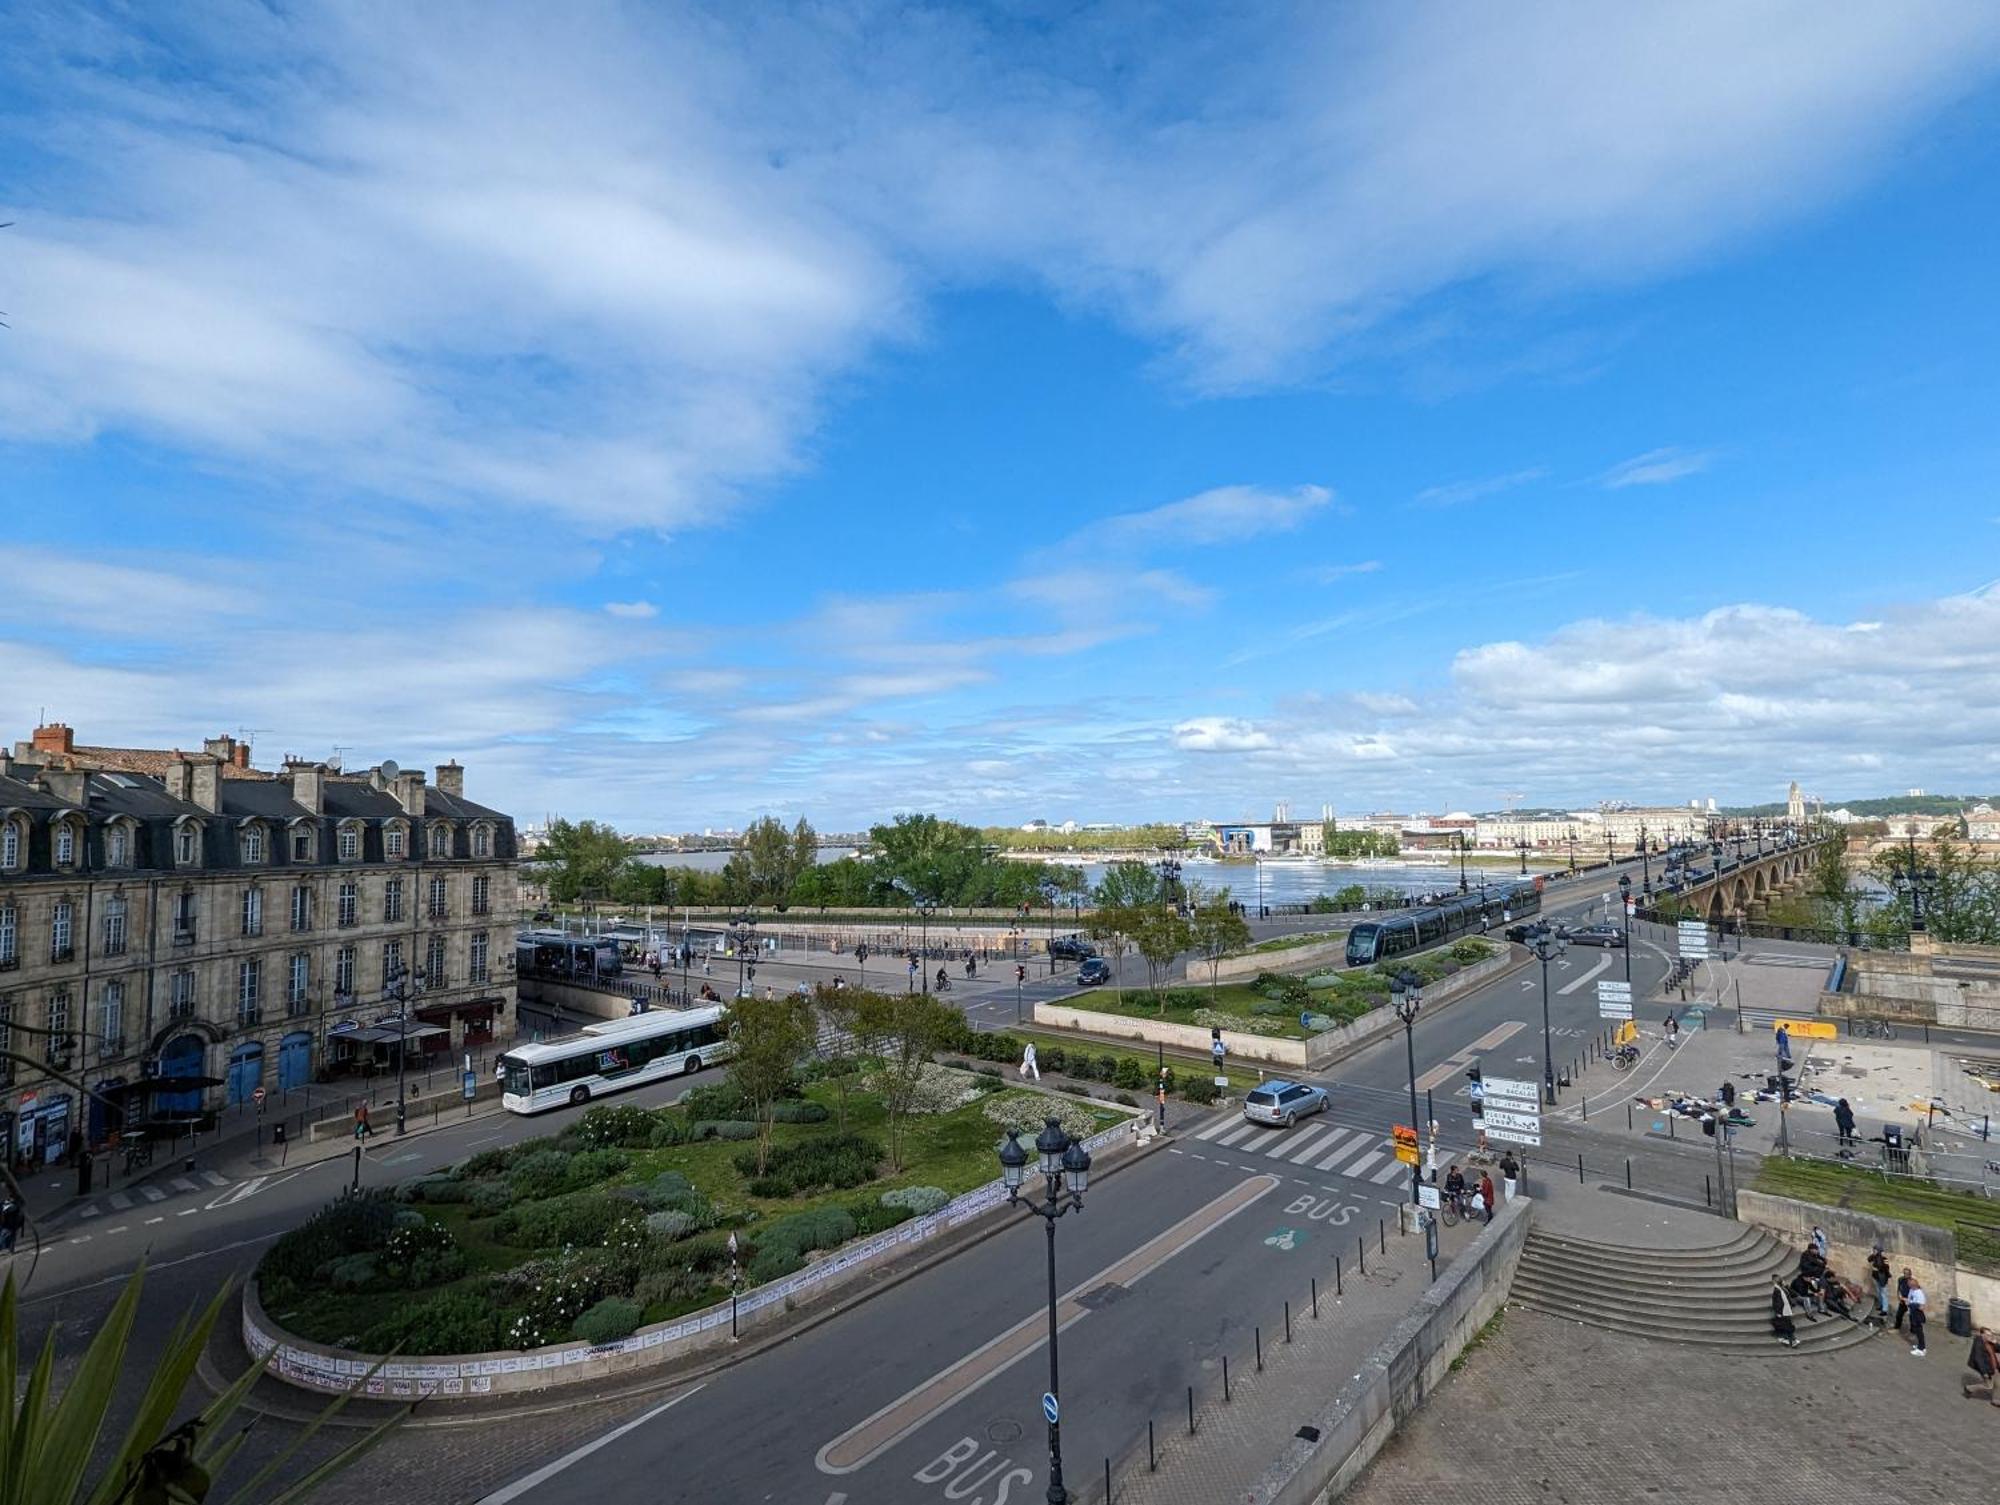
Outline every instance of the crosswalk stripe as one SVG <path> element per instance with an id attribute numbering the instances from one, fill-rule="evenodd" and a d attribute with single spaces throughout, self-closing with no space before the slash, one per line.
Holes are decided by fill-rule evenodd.
<path id="1" fill-rule="evenodd" d="M 212 1186 L 220 1187 L 230 1184 L 227 1177 L 212 1170 L 205 1170 L 200 1173 Z"/>
<path id="2" fill-rule="evenodd" d="M 1205 1141 L 1211 1140 L 1233 1127 L 1240 1127 L 1245 1122 L 1238 1116 L 1221 1116 L 1213 1123 L 1194 1135 L 1195 1139 Z"/>
<path id="3" fill-rule="evenodd" d="M 1341 1174 L 1351 1177 L 1359 1177 L 1370 1167 L 1383 1158 L 1380 1151 L 1373 1151 L 1349 1165 Z"/>
<path id="4" fill-rule="evenodd" d="M 138 1191 L 150 1202 L 158 1202 L 164 1200 L 166 1194 L 157 1188 L 150 1186 L 142 1186 Z"/>
<path id="5" fill-rule="evenodd" d="M 1336 1145 L 1341 1145 L 1357 1131 L 1344 1126 L 1330 1126 L 1331 1136 L 1314 1147 L 1316 1152 L 1327 1151 Z M 1316 1168 L 1322 1167 L 1332 1160 L 1336 1160 L 1354 1146 L 1345 1144 L 1341 1149 L 1337 1150 L 1324 1161 L 1316 1162 Z"/>
<path id="6" fill-rule="evenodd" d="M 1324 1171 L 1333 1169 L 1339 1162 L 1365 1149 L 1373 1142 L 1366 1133 L 1356 1132 L 1354 1138 L 1343 1144 L 1330 1155 L 1315 1164 L 1315 1169 Z"/>
<path id="7" fill-rule="evenodd" d="M 1307 1144 L 1296 1153 L 1287 1157 L 1292 1163 L 1299 1163 L 1322 1152 L 1331 1141 L 1323 1136 L 1324 1132 L 1331 1125 L 1321 1125 L 1315 1127 L 1311 1143 Z"/>
<path id="8" fill-rule="evenodd" d="M 170 1183 L 176 1189 L 189 1192 L 199 1191 L 199 1184 L 187 1176 L 178 1176 L 173 1178 Z"/>
<path id="9" fill-rule="evenodd" d="M 109 1200 L 112 1207 L 121 1211 L 129 1209 L 132 1205 L 132 1200 L 130 1194 L 123 1192 L 111 1194 Z"/>
<path id="10" fill-rule="evenodd" d="M 1302 1131 L 1295 1130 L 1291 1131 L 1279 1130 L 1275 1136 L 1277 1142 L 1264 1150 L 1266 1158 L 1287 1158 L 1299 1147 L 1301 1134 L 1311 1138 L 1315 1132 L 1312 1128 Z"/>
<path id="11" fill-rule="evenodd" d="M 1214 1142 L 1218 1147 L 1229 1146 L 1245 1136 L 1258 1131 L 1259 1126 L 1247 1120 L 1243 1120 L 1233 1131 L 1220 1137 Z"/>
<path id="12" fill-rule="evenodd" d="M 94 1202 L 81 1208 L 78 1214 L 79 1218 L 86 1218 L 98 1215 L 101 1210 Z"/>
<path id="13" fill-rule="evenodd" d="M 1399 1161 L 1392 1161 L 1369 1178 L 1373 1184 L 1383 1185 L 1394 1179 L 1407 1176 L 1408 1168 Z"/>

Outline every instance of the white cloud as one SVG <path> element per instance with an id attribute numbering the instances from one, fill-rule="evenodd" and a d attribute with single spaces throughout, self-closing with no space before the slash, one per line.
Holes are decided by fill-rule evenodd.
<path id="1" fill-rule="evenodd" d="M 1142 550 L 1152 548 L 1205 547 L 1230 544 L 1273 533 L 1292 531 L 1327 507 L 1333 494 L 1323 486 L 1305 485 L 1281 492 L 1242 484 L 1217 488 L 1146 510 L 1107 517 L 1076 532 L 1066 547 L 1080 549 Z"/>
<path id="2" fill-rule="evenodd" d="M 1246 720 L 1220 717 L 1198 717 L 1177 724 L 1173 729 L 1174 742 L 1181 750 L 1203 752 L 1231 752 L 1260 751 L 1274 746 L 1271 736 Z"/>
<path id="3" fill-rule="evenodd" d="M 1350 577 L 1378 572 L 1383 566 L 1377 559 L 1358 562 L 1320 566 L 1307 571 L 1307 578 L 1323 584 L 1331 584 Z"/>
<path id="4" fill-rule="evenodd" d="M 1510 490 L 1545 477 L 1548 473 L 1547 468 L 1538 466 L 1480 479 L 1463 481 L 1427 488 L 1415 495 L 1414 504 L 1421 507 L 1442 508 L 1461 505 Z"/>
<path id="5" fill-rule="evenodd" d="M 1666 484 L 1706 470 L 1714 458 L 1711 453 L 1667 447 L 1646 452 L 1615 465 L 1596 478 L 1605 489 L 1622 489 L 1633 486 Z"/>
<path id="6" fill-rule="evenodd" d="M 639 600 L 628 602 L 606 602 L 603 608 L 605 612 L 615 617 L 631 620 L 641 620 L 655 618 L 658 614 L 658 607 L 650 601 Z"/>

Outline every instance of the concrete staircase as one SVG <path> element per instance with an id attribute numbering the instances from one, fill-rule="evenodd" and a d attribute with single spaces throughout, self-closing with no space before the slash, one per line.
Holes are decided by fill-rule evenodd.
<path id="1" fill-rule="evenodd" d="M 1872 1329 L 1831 1315 L 1812 1320 L 1797 1314 L 1798 1349 L 1779 1344 L 1770 1329 L 1770 1278 L 1775 1273 L 1790 1281 L 1799 1253 L 1758 1230 L 1740 1226 L 1725 1242 L 1697 1249 L 1651 1250 L 1604 1244 L 1539 1230 L 1531 1231 L 1523 1249 L 1510 1299 L 1549 1315 L 1615 1331 L 1697 1347 L 1717 1354 L 1751 1356 L 1825 1352 L 1865 1341 Z"/>

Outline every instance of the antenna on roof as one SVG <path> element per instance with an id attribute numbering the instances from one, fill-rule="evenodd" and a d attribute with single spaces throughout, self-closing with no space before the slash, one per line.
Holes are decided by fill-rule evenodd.
<path id="1" fill-rule="evenodd" d="M 351 745 L 341 744 L 334 744 L 331 749 L 328 761 L 331 768 L 337 771 L 342 768 L 342 759 L 344 752 L 351 749 Z"/>

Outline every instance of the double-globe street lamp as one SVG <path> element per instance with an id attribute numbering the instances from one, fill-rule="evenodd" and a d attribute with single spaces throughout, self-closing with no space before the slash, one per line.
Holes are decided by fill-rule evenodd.
<path id="1" fill-rule="evenodd" d="M 406 1058 L 409 1009 L 423 990 L 426 979 L 423 970 L 412 974 L 399 958 L 385 976 L 383 990 L 384 998 L 397 1004 L 398 1039 L 396 1132 L 399 1137 L 406 1133 Z"/>
<path id="2" fill-rule="evenodd" d="M 1913 830 L 1906 832 L 1907 848 L 1906 863 L 1893 879 L 1893 886 L 1899 895 L 1909 898 L 1911 908 L 1911 934 L 1921 933 L 1926 929 L 1923 907 L 1925 896 L 1934 891 L 1940 875 L 1934 868 L 1917 868 L 1918 857 Z"/>
<path id="3" fill-rule="evenodd" d="M 1413 1037 L 1414 1023 L 1421 1007 L 1421 979 L 1412 969 L 1404 968 L 1393 974 L 1390 981 L 1392 1003 L 1396 1016 L 1405 1028 L 1411 1123 L 1413 1130 L 1422 1133 L 1418 1112 Z M 1411 1195 L 1413 1204 L 1420 1203 L 1421 1167 L 1413 1162 L 1411 1169 Z"/>
<path id="4" fill-rule="evenodd" d="M 1631 923 L 1632 919 L 1631 884 L 1629 874 L 1622 874 L 1619 879 L 1619 888 L 1624 919 L 1625 953 L 1625 980 L 1629 984 L 1632 979 Z"/>
<path id="5" fill-rule="evenodd" d="M 753 913 L 744 913 L 733 918 L 730 934 L 731 944 L 736 953 L 739 964 L 739 983 L 736 996 L 742 997 L 749 982 L 754 981 L 756 963 L 748 960 L 746 952 L 756 944 L 756 934 L 757 916 Z"/>
<path id="6" fill-rule="evenodd" d="M 1042 1198 L 1022 1200 L 1021 1193 L 1029 1157 L 1018 1141 L 1019 1131 L 1010 1129 L 998 1153 L 1010 1205 L 1021 1206 L 1045 1220 L 1047 1240 L 1049 1385 L 1044 1411 L 1047 1422 L 1050 1471 L 1046 1500 L 1052 1505 L 1066 1505 L 1070 1497 L 1063 1484 L 1059 1427 L 1058 1306 L 1055 1249 L 1055 1221 L 1070 1210 L 1081 1210 L 1092 1158 L 1079 1142 L 1071 1139 L 1052 1116 L 1034 1142 L 1045 1184 Z"/>
<path id="7" fill-rule="evenodd" d="M 1544 1018 L 1544 1094 L 1546 1104 L 1553 1105 L 1556 1101 L 1555 1078 L 1553 1065 L 1552 1034 L 1550 1019 L 1550 985 L 1549 962 L 1566 954 L 1568 947 L 1567 937 L 1560 935 L 1546 922 L 1541 922 L 1529 935 L 1527 945 L 1542 964 L 1542 1006 Z"/>

